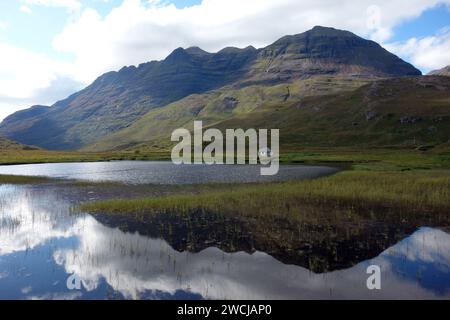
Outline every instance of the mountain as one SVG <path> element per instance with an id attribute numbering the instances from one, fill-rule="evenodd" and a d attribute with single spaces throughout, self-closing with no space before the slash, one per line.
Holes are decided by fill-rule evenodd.
<path id="1" fill-rule="evenodd" d="M 38 148 L 31 146 L 26 146 L 4 138 L 0 137 L 0 154 L 5 152 L 7 153 L 13 151 L 33 150 L 38 150 Z"/>
<path id="2" fill-rule="evenodd" d="M 328 74 L 336 74 L 354 76 L 408 76 L 421 75 L 420 71 L 384 49 L 375 42 L 366 40 L 355 35 L 351 32 L 322 27 L 315 27 L 311 30 L 301 34 L 284 37 L 260 51 L 257 65 L 264 68 L 267 77 L 286 79 L 302 77 L 306 75 Z"/>
<path id="3" fill-rule="evenodd" d="M 283 85 L 264 87 L 249 87 L 241 89 L 222 90 L 200 95 L 193 95 L 162 108 L 151 111 L 129 127 L 101 139 L 86 149 L 93 150 L 127 149 L 131 150 L 165 148 L 171 147 L 170 136 L 172 131 L 180 127 L 191 128 L 194 120 L 203 120 L 205 127 L 213 127 L 223 131 L 229 128 L 279 128 L 282 150 L 298 150 L 305 147 L 377 147 L 382 146 L 403 147 L 436 146 L 450 142 L 450 78 L 433 76 L 392 78 L 373 81 L 324 76 L 293 82 L 287 87 Z"/>
<path id="4" fill-rule="evenodd" d="M 448 66 L 438 70 L 431 71 L 428 75 L 446 76 L 450 77 L 450 65 Z"/>
<path id="5" fill-rule="evenodd" d="M 214 54 L 200 54 L 193 48 L 185 50 L 180 48 L 173 51 L 164 61 L 141 64 L 137 67 L 125 67 L 117 72 L 110 72 L 103 75 L 86 88 L 64 100 L 57 102 L 50 110 L 42 109 L 23 111 L 18 112 L 7 118 L 0 126 L 0 133 L 23 143 L 38 145 L 50 149 L 75 149 L 87 143 L 93 142 L 97 137 L 102 136 L 128 126 L 141 116 L 153 108 L 160 107 L 177 100 L 189 94 L 208 91 L 235 81 L 241 77 L 247 71 L 250 61 L 255 59 L 257 52 L 254 48 L 221 52 Z"/>
<path id="6" fill-rule="evenodd" d="M 253 89 L 265 91 L 267 86 L 287 85 L 303 81 L 307 82 L 309 78 L 325 76 L 370 79 L 382 77 L 412 76 L 421 74 L 419 70 L 390 53 L 374 42 L 363 39 L 349 32 L 323 27 L 316 27 L 311 30 L 298 35 L 284 37 L 265 48 L 259 49 L 248 47 L 244 49 L 226 48 L 216 53 L 208 53 L 196 47 L 185 49 L 179 48 L 172 52 L 165 60 L 148 62 L 135 67 L 124 67 L 120 71 L 106 73 L 85 89 L 57 103 L 49 108 L 40 106 L 16 113 L 5 119 L 0 126 L 0 135 L 13 139 L 22 143 L 36 145 L 50 149 L 76 149 L 93 144 L 100 139 L 130 127 L 140 119 L 148 114 L 165 108 L 192 95 L 202 95 L 229 90 Z M 230 108 L 235 102 L 228 100 L 225 104 L 225 108 Z M 199 111 L 200 106 L 190 106 L 194 113 Z M 323 90 L 334 90 L 330 85 Z M 312 92 L 318 88 L 311 88 Z"/>

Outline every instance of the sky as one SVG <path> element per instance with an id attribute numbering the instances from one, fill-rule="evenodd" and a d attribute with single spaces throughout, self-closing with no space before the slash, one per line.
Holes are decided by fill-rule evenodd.
<path id="1" fill-rule="evenodd" d="M 372 39 L 426 73 L 450 64 L 450 0 L 233 0 L 20 0 L 0 1 L 0 121 L 13 112 L 35 105 L 51 105 L 88 85 L 103 73 L 127 66 L 164 58 L 178 47 L 198 46 L 212 53 L 228 46 L 244 47 L 251 45 L 258 47 L 266 46 L 284 35 L 301 33 L 319 25 L 348 30 L 368 39 Z"/>

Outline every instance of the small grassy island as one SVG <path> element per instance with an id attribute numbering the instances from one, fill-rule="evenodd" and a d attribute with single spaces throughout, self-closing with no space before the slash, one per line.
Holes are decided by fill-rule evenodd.
<path id="1" fill-rule="evenodd" d="M 416 213 L 424 214 L 432 212 L 443 214 L 450 212 L 450 181 L 449 158 L 443 154 L 430 154 L 418 151 L 396 151 L 384 150 L 368 152 L 347 151 L 342 152 L 320 151 L 288 154 L 282 157 L 283 163 L 335 163 L 344 164 L 349 168 L 335 175 L 312 180 L 293 182 L 257 184 L 210 185 L 187 189 L 192 191 L 176 192 L 169 196 L 132 199 L 114 199 L 84 204 L 80 208 L 85 211 L 112 214 L 128 214 L 143 215 L 163 213 L 179 214 L 199 211 L 216 212 L 244 215 L 280 215 L 286 217 L 294 217 L 304 210 L 305 205 L 322 208 L 358 211 Z"/>

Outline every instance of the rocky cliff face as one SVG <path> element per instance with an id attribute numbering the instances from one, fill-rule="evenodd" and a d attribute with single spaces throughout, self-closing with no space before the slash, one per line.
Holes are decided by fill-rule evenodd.
<path id="1" fill-rule="evenodd" d="M 396 76 L 412 76 L 421 75 L 420 71 L 386 50 L 376 43 L 359 37 L 350 32 L 323 27 L 316 27 L 309 31 L 296 35 L 284 37 L 264 49 L 259 53 L 257 74 L 264 74 L 265 79 L 278 79 L 285 80 L 321 74 L 332 75 L 385 77 Z"/>

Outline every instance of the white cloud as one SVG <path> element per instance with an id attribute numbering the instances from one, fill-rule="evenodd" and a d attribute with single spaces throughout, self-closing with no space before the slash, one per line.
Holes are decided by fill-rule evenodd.
<path id="1" fill-rule="evenodd" d="M 21 98 L 29 96 L 32 92 L 34 90 L 47 86 L 51 80 L 52 74 L 47 71 L 48 69 L 52 69 L 52 61 L 44 57 L 26 50 L 5 44 L 0 43 L 0 52 L 1 57 L 0 62 L 0 68 L 2 77 L 0 79 L 0 95 L 3 96 Z M 31 65 L 35 65 L 35 69 L 30 69 Z M 32 63 L 23 63 L 26 61 L 32 61 Z"/>
<path id="2" fill-rule="evenodd" d="M 450 235 L 440 230 L 428 228 L 422 228 L 409 237 L 391 247 L 373 259 L 359 263 L 351 267 L 318 275 L 303 267 L 284 264 L 267 254 L 259 251 L 250 254 L 243 252 L 227 253 L 212 247 L 197 253 L 175 251 L 164 239 L 157 239 L 105 226 L 89 215 L 72 213 L 70 201 L 50 189 L 43 188 L 38 190 L 32 188 L 1 185 L 0 190 L 0 205 L 4 208 L 0 213 L 0 258 L 12 254 L 36 253 L 43 250 L 52 261 L 48 261 L 64 268 L 68 276 L 73 273 L 79 277 L 86 291 L 93 291 L 105 282 L 114 290 L 129 298 L 140 298 L 142 293 L 152 291 L 174 294 L 180 290 L 188 290 L 209 299 L 290 299 L 294 298 L 315 299 L 326 297 L 337 299 L 418 299 L 450 299 L 450 291 L 440 292 L 422 285 L 419 279 L 407 275 L 414 275 L 417 269 L 425 279 L 435 276 L 442 278 L 449 274 L 450 256 Z M 23 296 L 31 294 L 30 299 L 69 299 L 82 298 L 80 290 L 75 293 L 60 292 L 49 293 L 46 287 L 21 288 Z M 383 290 L 368 291 L 366 285 L 367 275 L 366 270 L 369 265 L 379 265 L 383 273 Z M 7 279 L 16 276 L 14 272 L 0 272 L 0 278 Z M 61 245 L 61 239 L 76 239 L 76 245 Z M 412 267 L 405 275 L 401 270 Z M 66 281 L 62 275 L 57 281 Z M 449 289 L 444 283 L 443 288 Z"/>
<path id="3" fill-rule="evenodd" d="M 24 13 L 30 14 L 32 13 L 32 9 L 30 7 L 26 5 L 21 5 L 23 6 L 20 6 L 19 10 Z"/>
<path id="4" fill-rule="evenodd" d="M 71 65 L 51 59 L 42 54 L 38 54 L 28 50 L 0 42 L 0 119 L 2 119 L 12 112 L 28 107 L 34 104 L 51 104 L 55 102 L 53 99 L 62 99 L 72 92 L 75 88 L 79 89 L 81 87 L 71 82 L 71 88 L 61 87 L 61 81 L 67 82 L 71 77 Z"/>
<path id="5" fill-rule="evenodd" d="M 261 47 L 269 44 L 284 35 L 303 32 L 316 25 L 330 26 L 352 31 L 362 36 L 386 43 L 391 39 L 393 28 L 401 23 L 418 17 L 423 11 L 443 3 L 450 4 L 450 0 L 392 0 L 388 2 L 383 0 L 344 0 L 340 1 L 330 0 L 203 0 L 201 4 L 183 9 L 179 9 L 166 1 L 154 0 L 150 1 L 126 0 L 104 17 L 95 10 L 82 6 L 82 2 L 77 0 L 22 0 L 22 4 L 33 10 L 33 6 L 61 7 L 76 11 L 64 28 L 54 39 L 53 46 L 57 53 L 67 53 L 75 58 L 69 63 L 62 63 L 26 50 L 2 44 L 7 50 L 0 53 L 0 73 L 0 104 L 9 104 L 2 96 L 21 98 L 21 102 L 47 103 L 47 101 L 36 101 L 37 92 L 52 86 L 58 77 L 70 78 L 77 82 L 88 84 L 104 72 L 120 69 L 123 65 L 134 65 L 151 60 L 164 58 L 174 49 L 178 47 L 199 46 L 208 51 L 216 51 L 226 46 L 244 47 L 250 45 Z M 411 55 L 411 60 L 421 66 L 427 63 L 427 55 L 435 58 L 441 49 L 435 50 L 432 56 L 430 48 L 448 48 L 436 40 L 429 45 L 418 40 L 424 48 L 424 55 Z M 15 103 L 10 109 L 28 107 Z M 449 50 L 442 50 L 440 56 Z M 439 56 L 439 61 L 446 59 Z"/>
<path id="6" fill-rule="evenodd" d="M 266 253 L 260 252 L 249 254 L 242 252 L 226 253 L 216 248 L 208 248 L 198 253 L 180 252 L 176 251 L 164 240 L 147 238 L 136 233 L 132 234 L 103 226 L 88 215 L 82 223 L 84 229 L 79 234 L 80 245 L 77 249 L 56 250 L 53 256 L 56 263 L 63 266 L 68 274 L 77 274 L 88 292 L 97 289 L 103 278 L 114 290 L 122 293 L 125 297 L 137 299 L 141 293 L 151 290 L 173 294 L 188 287 L 190 291 L 210 299 L 227 299 L 250 300 L 273 299 L 320 299 L 333 292 L 332 299 L 396 299 L 400 298 L 413 299 L 420 297 L 428 299 L 450 298 L 449 291 L 440 296 L 433 291 L 419 285 L 415 279 L 406 277 L 397 271 L 399 266 L 390 262 L 400 257 L 406 266 L 411 260 L 424 270 L 425 276 L 432 274 L 434 270 L 425 269 L 429 265 L 438 265 L 443 266 L 440 272 L 446 275 L 450 258 L 448 248 L 449 234 L 433 229 L 421 229 L 410 237 L 390 248 L 372 260 L 362 262 L 346 269 L 320 274 L 316 274 L 305 268 L 293 265 L 284 265 Z M 366 286 L 368 265 L 379 265 L 383 273 L 383 286 L 389 290 L 370 291 Z M 128 247 L 130 254 L 122 249 Z"/>
<path id="7" fill-rule="evenodd" d="M 76 0 L 23 0 L 24 3 L 28 5 L 35 5 L 49 7 L 58 7 L 72 9 L 77 9 L 81 7 L 81 5 L 80 1 Z"/>
<path id="8" fill-rule="evenodd" d="M 387 2 L 380 0 L 344 1 L 318 0 L 246 0 L 205 0 L 199 5 L 178 10 L 174 5 L 158 2 L 144 3 L 138 0 L 125 0 L 122 4 L 103 18 L 94 9 L 85 9 L 77 20 L 69 24 L 55 39 L 53 45 L 56 50 L 73 54 L 76 58 L 74 71 L 77 81 L 90 82 L 103 72 L 120 68 L 124 65 L 137 64 L 154 59 L 162 59 L 175 48 L 181 46 L 185 47 L 196 45 L 210 51 L 215 51 L 230 45 L 242 47 L 252 44 L 257 47 L 265 46 L 283 35 L 303 32 L 316 25 L 331 26 L 352 31 L 360 35 L 379 41 L 386 41 L 392 37 L 392 28 L 400 23 L 418 16 L 424 11 L 440 3 L 450 3 L 450 0 L 414 0 L 410 1 L 396 0 Z"/>
<path id="9" fill-rule="evenodd" d="M 385 45 L 388 49 L 409 60 L 415 65 L 425 71 L 429 71 L 442 68 L 450 64 L 450 28 L 446 28 L 437 33 L 436 35 L 422 38 L 412 38 L 405 42 L 400 43 L 396 43 L 389 45 Z"/>

